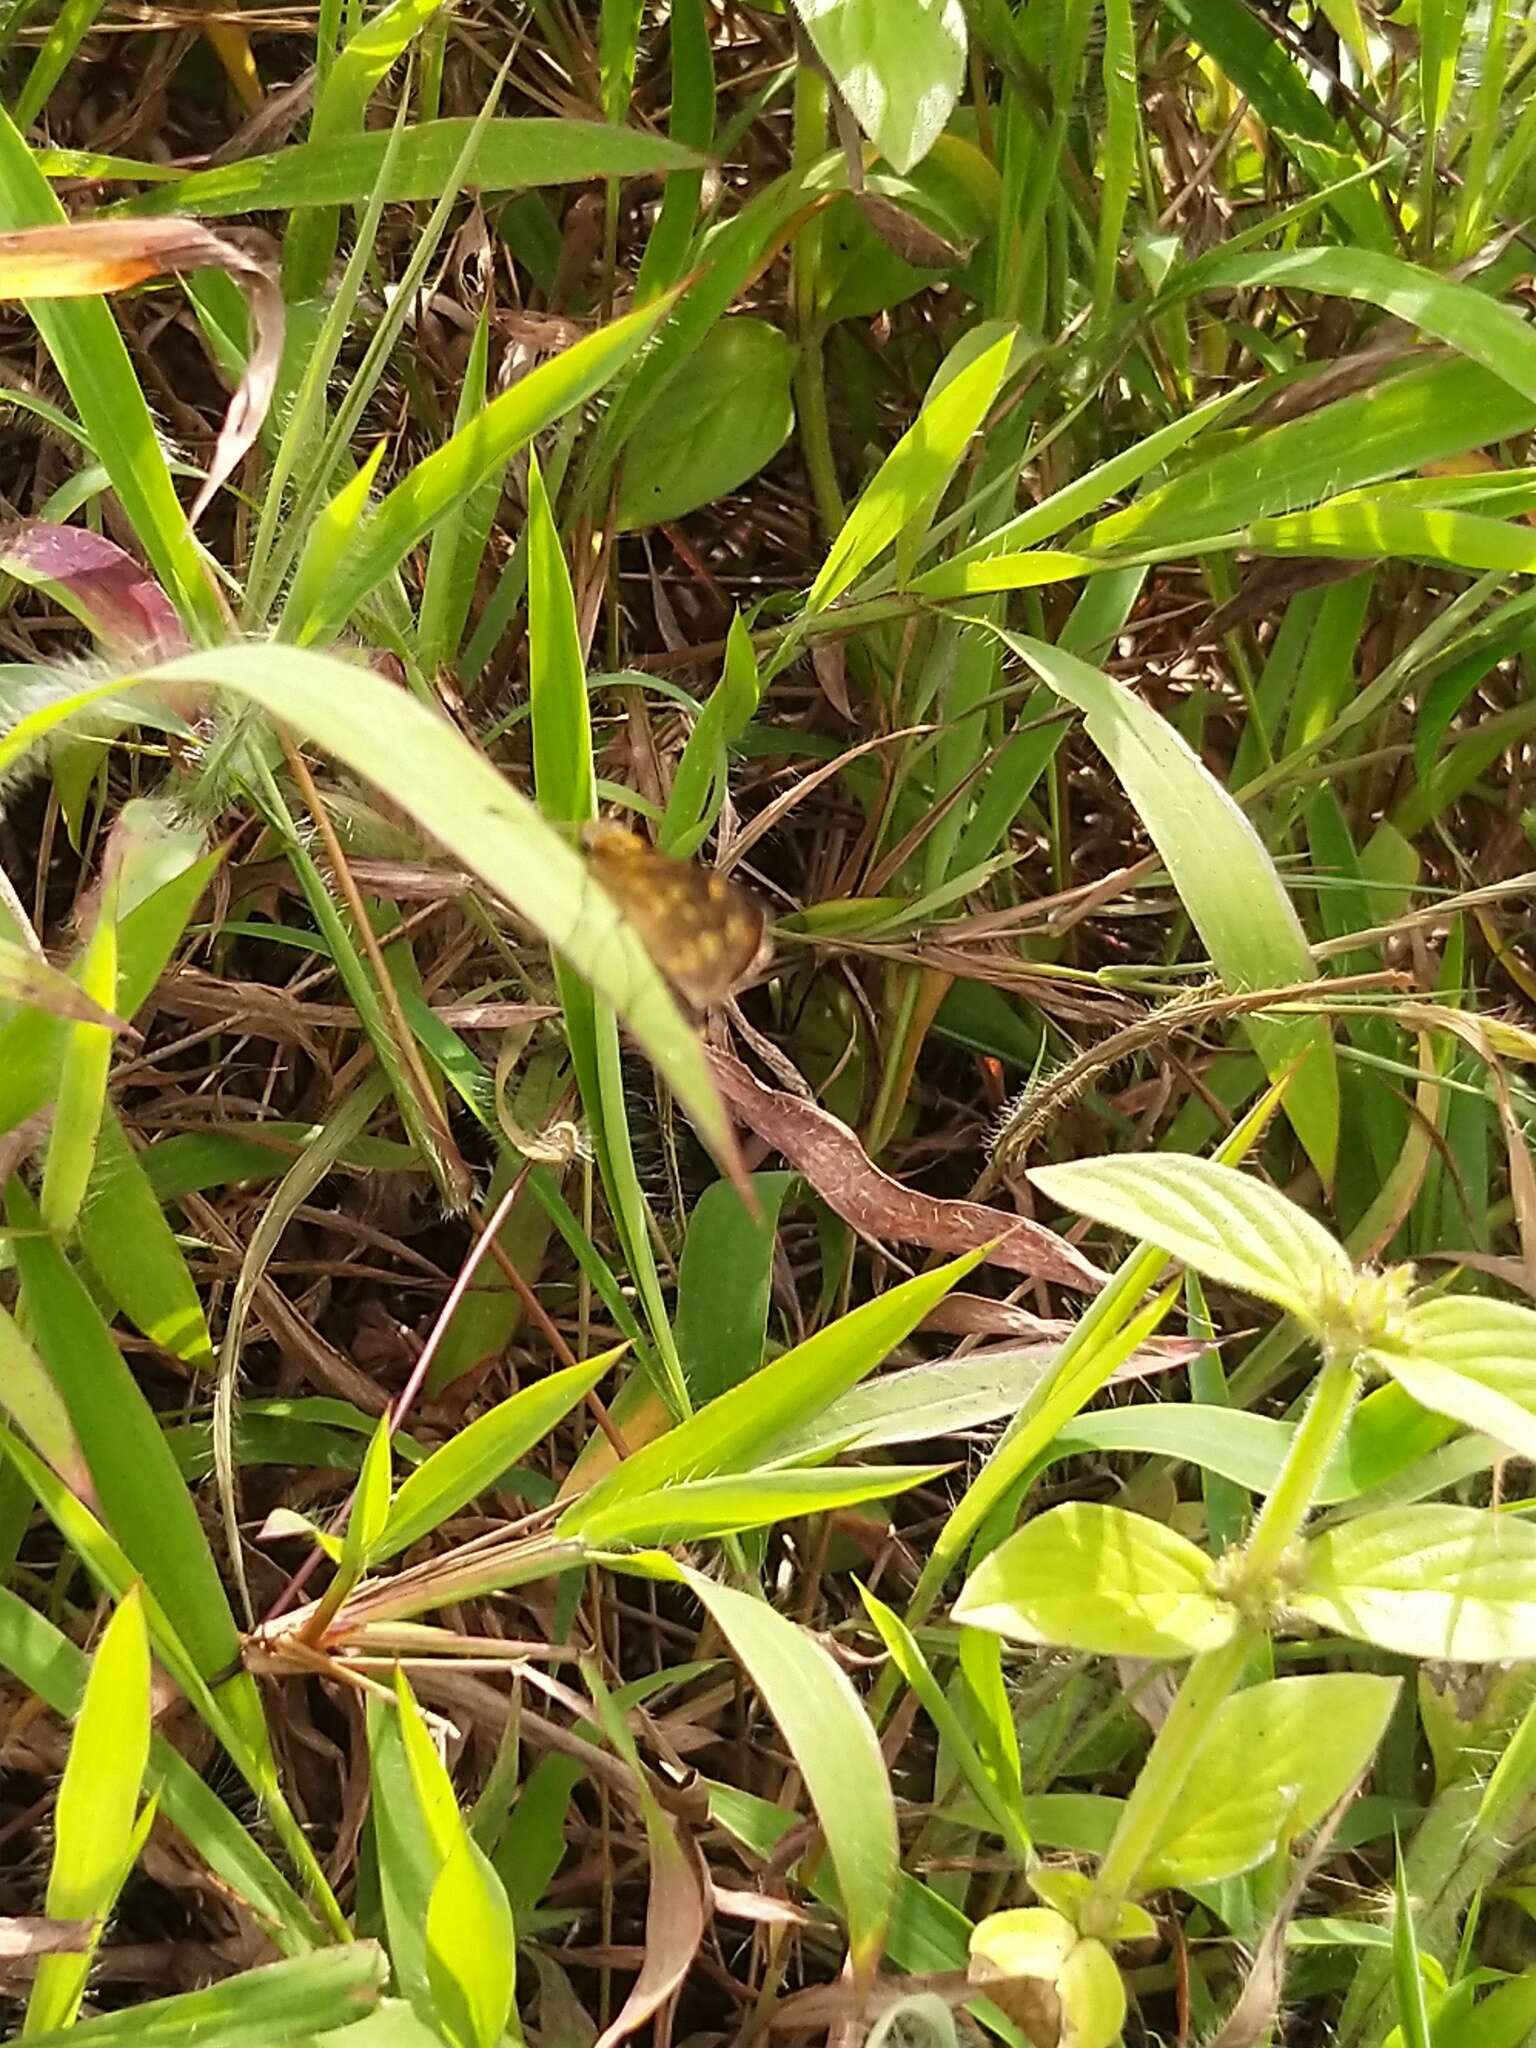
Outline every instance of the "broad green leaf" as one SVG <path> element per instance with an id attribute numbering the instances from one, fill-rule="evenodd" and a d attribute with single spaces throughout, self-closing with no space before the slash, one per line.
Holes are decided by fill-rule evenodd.
<path id="1" fill-rule="evenodd" d="M 926 154 L 945 127 L 961 90 L 966 52 L 966 18 L 959 0 L 793 0 L 793 6 L 815 49 L 861 128 L 896 171 L 906 173 Z"/>
<path id="2" fill-rule="evenodd" d="M 366 1710 L 373 1844 L 377 1865 L 382 1924 L 387 1940 L 394 1982 L 418 2014 L 430 2022 L 433 2016 L 433 1999 L 427 1976 L 425 1928 L 429 1899 L 444 1857 L 422 1811 L 402 1734 L 403 1718 L 396 1705 L 375 1694 L 369 1697 Z"/>
<path id="3" fill-rule="evenodd" d="M 1084 713 L 1087 735 L 1099 747 L 1137 811 L 1225 986 L 1233 992 L 1262 990 L 1313 980 L 1318 972 L 1300 923 L 1267 850 L 1243 811 L 1173 727 L 1131 689 L 1058 647 L 1003 631 L 1001 637 L 1050 687 Z M 1337 1155 L 1339 1108 L 1338 1079 L 1331 1036 L 1323 1018 L 1253 1016 L 1243 1026 L 1273 1081 L 1290 1073 L 1283 1109 L 1325 1182 L 1331 1184 Z"/>
<path id="4" fill-rule="evenodd" d="M 29 2048 L 151 2048 L 275 2048 L 280 2044 L 307 2041 L 333 2027 L 348 2029 L 378 2003 L 389 1977 L 389 1960 L 375 1942 L 353 1940 L 318 1953 L 242 1971 L 208 1988 L 100 2014 L 69 2029 L 29 2037 Z M 392 2037 L 373 2035 L 371 2048 L 382 2048 Z"/>
<path id="5" fill-rule="evenodd" d="M 203 218 L 296 208 L 364 205 L 373 192 L 390 151 L 388 130 L 374 130 L 249 158 L 179 178 L 131 201 L 121 210 L 135 214 L 187 214 Z M 600 177 L 625 177 L 699 167 L 697 154 L 657 136 L 601 123 L 524 117 L 490 122 L 474 157 L 468 180 L 483 193 L 559 185 Z M 386 195 L 390 202 L 439 198 L 476 123 L 469 117 L 433 121 L 405 129 Z"/>
<path id="6" fill-rule="evenodd" d="M 596 490 L 606 489 L 614 465 L 640 423 L 680 379 L 691 360 L 806 203 L 843 183 L 847 174 L 839 159 L 829 156 L 777 179 L 705 238 L 698 254 L 695 279 L 678 301 L 675 312 L 618 393 L 598 429 L 581 475 L 578 502 L 585 508 Z"/>
<path id="7" fill-rule="evenodd" d="M 621 532 L 670 522 L 737 489 L 771 461 L 793 432 L 794 410 L 791 395 L 793 349 L 781 329 L 756 317 L 736 316 L 721 321 L 695 353 L 688 376 L 672 406 L 651 410 L 626 445 L 616 524 Z"/>
<path id="8" fill-rule="evenodd" d="M 1082 1937 L 1070 1918 L 1048 1906 L 1009 1909 L 989 1916 L 975 1927 L 970 1946 L 973 1979 L 983 1985 L 995 1979 L 1034 1980 L 1049 1988 L 1049 1996 L 1060 2008 L 1061 2039 L 1077 2048 L 1109 2048 L 1121 2038 L 1127 2007 L 1125 1987 L 1110 1951 L 1098 1939 Z"/>
<path id="9" fill-rule="evenodd" d="M 93 1655 L 54 1812 L 54 1847 L 45 1907 L 50 1918 L 96 1922 L 89 1949 L 80 1953 L 45 1955 L 38 1960 L 24 2031 L 28 2036 L 69 2025 L 77 2012 L 101 1929 L 128 1875 L 136 1832 L 135 1816 L 148 1757 L 151 1730 L 149 1646 L 140 1596 L 133 1590 L 119 1603 Z"/>
<path id="10" fill-rule="evenodd" d="M 1235 1609 L 1211 1592 L 1212 1565 L 1196 1545 L 1150 1518 L 1094 1503 L 1070 1502 L 1040 1514 L 989 1554 L 968 1580 L 953 1610 L 955 1620 L 1014 1640 L 1083 1649 L 1102 1654 L 1162 1659 L 1186 1657 L 1227 1643 L 1240 1623 Z"/>
<path id="11" fill-rule="evenodd" d="M 1250 1687 L 1227 1698 L 1205 1734 L 1199 1766 L 1186 1783 L 1139 1874 L 1144 1887 L 1207 1884 L 1251 1868 L 1316 1825 L 1365 1769 L 1384 1731 L 1400 1685 L 1396 1678 L 1341 1672 L 1287 1678 Z"/>
<path id="12" fill-rule="evenodd" d="M 1327 1230 L 1299 1206 L 1251 1174 L 1194 1156 L 1168 1153 L 1149 1153 L 1075 1162 L 1035 1170 L 1030 1177 L 1050 1199 L 1134 1238 L 1155 1244 L 1208 1278 L 1261 1297 L 1315 1326 L 1320 1309 L 1349 1285 L 1353 1270 L 1347 1254 Z"/>
<path id="13" fill-rule="evenodd" d="M 1409 1655 L 1472 1662 L 1536 1658 L 1536 1527 L 1515 1517 L 1471 1508 L 1438 1505 L 1382 1510 L 1325 1532 L 1306 1545 L 1301 1582 L 1287 1604 L 1305 1617 L 1337 1633 Z"/>
<path id="14" fill-rule="evenodd" d="M 1523 1458 L 1536 1458 L 1536 1312 L 1523 1306 L 1467 1295 L 1440 1296 L 1409 1307 L 1394 1331 L 1394 1341 L 1371 1352 L 1372 1361 L 1421 1406 L 1485 1434 Z"/>
<path id="15" fill-rule="evenodd" d="M 1294 1425 L 1276 1417 L 1200 1403 L 1144 1403 L 1077 1416 L 1051 1443 L 1051 1458 L 1071 1456 L 1082 1450 L 1133 1451 L 1190 1463 L 1229 1479 L 1247 1491 L 1263 1495 L 1272 1490 L 1294 1435 Z M 1318 1506 L 1347 1502 L 1397 1476 L 1444 1442 L 1450 1426 L 1411 1403 L 1399 1388 L 1381 1388 L 1356 1409 L 1345 1436 L 1325 1465 L 1313 1497 Z"/>
<path id="16" fill-rule="evenodd" d="M 746 1669 L 783 1736 L 815 1807 L 838 1881 L 854 1972 L 862 1978 L 875 1968 L 883 1948 L 900 1872 L 895 1812 L 881 1748 L 863 1706 L 847 1677 L 813 1635 L 779 1614 L 761 1598 L 723 1586 L 659 1553 L 648 1552 L 611 1560 L 615 1567 L 685 1584 L 692 1589 Z"/>
<path id="17" fill-rule="evenodd" d="M 513 1989 L 514 1929 L 506 1895 L 490 1863 L 471 1836 L 447 1771 L 426 1726 L 402 1671 L 395 1674 L 396 1714 L 412 1791 L 425 1830 L 432 1874 L 425 1916 L 424 1949 L 426 1979 L 434 2005 L 427 2017 L 442 2020 L 459 2048 L 493 2048 L 507 2017 Z M 484 2032 L 499 2002 L 492 2033 Z M 446 1891 L 444 1877 L 453 1872 Z"/>
<path id="18" fill-rule="evenodd" d="M 932 503 L 947 484 L 970 441 L 985 419 L 1007 370 L 1016 335 L 1011 328 L 930 398 L 862 493 L 829 550 L 805 603 L 807 615 L 819 612 L 841 595 Z"/>
<path id="19" fill-rule="evenodd" d="M 586 1510 L 579 1504 L 562 1520 L 561 1529 L 591 1544 L 662 1542 L 677 1544 L 772 1524 L 880 1498 L 939 1478 L 947 1466 L 889 1466 L 870 1468 L 832 1468 L 821 1470 L 775 1470 L 726 1475 L 669 1485 L 657 1491 L 618 1499 Z"/>
<path id="20" fill-rule="evenodd" d="M 1064 2027 L 1071 2030 L 1067 2037 L 1080 2048 L 1111 2048 L 1122 2039 L 1127 2011 L 1127 1992 L 1121 1972 L 1110 1949 L 1094 1938 L 1080 1939 L 1066 1960 L 1053 1988 L 1060 2001 Z"/>
<path id="21" fill-rule="evenodd" d="M 760 1212 L 754 1217 L 731 1182 L 715 1181 L 691 1207 L 680 1263 L 674 1326 L 678 1352 L 691 1395 L 705 1402 L 747 1379 L 762 1366 L 778 1217 L 794 1177 L 793 1173 L 757 1173 L 750 1181 Z"/>
<path id="22" fill-rule="evenodd" d="M 621 1346 L 588 1361 L 545 1375 L 464 1427 L 413 1471 L 398 1488 L 382 1530 L 369 1547 L 370 1563 L 390 1558 L 438 1526 L 500 1480 L 523 1453 L 540 1440 L 599 1381 L 623 1352 Z"/>
<path id="23" fill-rule="evenodd" d="M 923 1317 L 985 1254 L 969 1253 L 928 1274 L 922 1274 L 849 1312 L 626 1459 L 566 1513 L 560 1531 L 580 1515 L 605 1512 L 614 1504 L 673 1484 L 760 1463 L 788 1431 L 870 1373 L 921 1321 Z"/>
<path id="24" fill-rule="evenodd" d="M 1051 1369 L 1028 1394 L 995 1447 L 954 1508 L 932 1546 L 914 1597 L 914 1608 L 925 1615 L 968 1546 L 1023 1484 L 1062 1429 L 1081 1413 L 1142 1341 L 1156 1332 L 1173 1301 L 1173 1288 L 1145 1300 L 1164 1272 L 1166 1257 L 1156 1246 L 1137 1245 L 1062 1344 Z M 1261 1136 L 1278 1104 L 1278 1089 L 1267 1090 L 1223 1141 L 1219 1155 L 1222 1164 L 1241 1160 Z"/>

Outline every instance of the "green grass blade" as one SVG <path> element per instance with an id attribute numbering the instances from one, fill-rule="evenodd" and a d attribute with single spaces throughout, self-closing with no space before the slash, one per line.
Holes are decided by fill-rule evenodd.
<path id="1" fill-rule="evenodd" d="M 152 1343 L 197 1371 L 212 1365 L 211 1338 L 196 1285 L 137 1154 L 108 1106 L 97 1135 L 95 1163 L 79 1218 L 80 1249 L 116 1305 Z"/>
<path id="2" fill-rule="evenodd" d="M 1199 287 L 1219 290 L 1266 287 L 1363 300 L 1460 351 L 1527 398 L 1536 402 L 1536 335 L 1513 306 L 1496 301 L 1471 286 L 1440 277 L 1425 268 L 1382 253 L 1356 247 L 1300 249 L 1273 254 L 1245 254 L 1216 259 L 1199 273 Z"/>
<path id="3" fill-rule="evenodd" d="M 114 1035 L 109 1027 L 85 1021 L 69 1024 L 43 1176 L 41 1206 L 44 1225 L 63 1239 L 72 1235 L 95 1159 L 97 1134 L 103 1114 Z M 103 1009 L 113 1011 L 118 1000 L 118 964 L 116 890 L 110 886 L 102 893 L 95 923 L 77 971 L 81 992 Z"/>
<path id="4" fill-rule="evenodd" d="M 814 614 L 838 598 L 915 521 L 923 519 L 949 481 L 969 441 L 984 421 L 1008 368 L 1015 338 L 1011 329 L 955 374 L 928 402 L 861 495 L 831 546 L 806 600 L 807 614 Z"/>
<path id="5" fill-rule="evenodd" d="M 447 513 L 433 533 L 418 622 L 417 657 L 427 674 L 456 660 L 475 590 L 477 577 L 502 490 L 504 467 L 488 476 L 468 498 Z M 460 389 L 454 430 L 466 429 L 484 408 L 490 327 L 488 304 L 477 322 Z"/>
<path id="6" fill-rule="evenodd" d="M 702 0 L 673 0 L 668 22 L 672 86 L 670 139 L 707 155 L 714 144 L 716 89 L 709 23 Z M 636 303 L 642 306 L 680 281 L 686 268 L 703 187 L 703 171 L 674 171 L 667 181 L 660 210 L 645 247 L 636 286 Z"/>
<path id="7" fill-rule="evenodd" d="M 234 1663 L 240 1644 L 207 1539 L 156 1417 L 123 1360 L 87 1290 L 43 1226 L 39 1214 L 18 1181 L 7 1192 L 7 1218 L 30 1334 L 66 1402 L 106 1522 L 158 1600 L 200 1671 L 207 1677 Z"/>
<path id="8" fill-rule="evenodd" d="M 160 1814 L 178 1827 L 212 1872 L 266 1924 L 279 1947 L 293 1954 L 307 1950 L 320 1938 L 316 1923 L 288 1882 L 232 1811 L 166 1739 L 156 1734 L 151 1745 L 146 1785 L 157 1798 Z M 78 1711 L 89 1664 L 84 1654 L 48 1620 L 8 1590 L 0 1587 L 0 1663 L 60 1716 L 71 1717 Z"/>
<path id="9" fill-rule="evenodd" d="M 635 1034 L 718 1158 L 733 1158 L 731 1134 L 697 1042 L 643 944 L 607 894 L 594 886 L 580 854 L 445 719 L 378 675 L 336 659 L 276 646 L 248 646 L 189 656 L 142 675 L 145 685 L 201 680 L 245 697 L 374 784 L 556 946 Z"/>
<path id="10" fill-rule="evenodd" d="M 308 613 L 294 615 L 294 637 L 302 643 L 335 634 L 359 605 L 452 508 L 463 502 L 541 430 L 594 395 L 646 341 L 667 308 L 665 302 L 616 321 L 545 363 L 491 402 L 474 420 L 426 458 L 384 498 L 364 525 L 326 590 L 317 593 Z"/>
<path id="11" fill-rule="evenodd" d="M 400 1484 L 383 1527 L 368 1550 L 371 1563 L 388 1559 L 429 1533 L 484 1491 L 494 1487 L 511 1466 L 565 1416 L 605 1374 L 622 1352 L 621 1346 L 587 1361 L 546 1375 L 475 1419 L 423 1462 Z"/>
<path id="12" fill-rule="evenodd" d="M 16 127 L 24 132 L 36 120 L 101 10 L 103 0 L 64 0 L 53 26 L 37 54 L 12 112 Z"/>
<path id="13" fill-rule="evenodd" d="M 568 1512 L 559 1529 L 578 1528 L 583 1515 L 684 1479 L 741 1469 L 770 1455 L 777 1440 L 868 1375 L 985 1254 L 976 1251 L 912 1279 L 847 1313 L 629 1458 Z"/>
<path id="14" fill-rule="evenodd" d="M 753 1174 L 751 1183 L 759 1211 L 754 1217 L 730 1182 L 720 1181 L 708 1187 L 694 1205 L 687 1226 L 679 1268 L 675 1323 L 678 1353 L 692 1398 L 705 1403 L 753 1375 L 762 1364 L 780 1210 L 797 1176 L 787 1172 Z"/>
<path id="15" fill-rule="evenodd" d="M 866 1980 L 876 1966 L 884 1944 L 900 1873 L 895 1812 L 883 1757 L 863 1705 L 844 1674 L 815 1638 L 756 1597 L 718 1584 L 655 1552 L 613 1562 L 624 1570 L 637 1569 L 690 1586 L 749 1673 L 781 1731 L 814 1804 L 838 1880 L 855 1977 Z"/>
<path id="16" fill-rule="evenodd" d="M 354 1942 L 317 1954 L 254 1968 L 203 1989 L 96 2016 L 68 2030 L 30 2036 L 31 2048 L 277 2048 L 277 2044 L 306 2041 L 333 2028 L 349 2030 L 378 2004 L 389 1976 L 388 1959 L 373 1942 Z M 377 2035 L 372 2048 L 382 2048 Z"/>
<path id="17" fill-rule="evenodd" d="M 348 39 L 317 90 L 309 128 L 308 145 L 311 149 L 364 133 L 364 116 L 372 93 L 442 5 L 444 0 L 394 0 L 367 19 Z M 284 292 L 291 303 L 318 295 L 335 252 L 339 220 L 336 210 L 305 209 L 295 211 L 285 238 L 283 257 Z"/>
<path id="18" fill-rule="evenodd" d="M 136 198 L 121 210 L 136 215 L 185 214 L 207 219 L 256 211 L 363 206 L 376 191 L 388 151 L 388 131 L 371 131 L 343 138 L 305 144 L 188 175 Z M 466 174 L 466 181 L 485 194 L 580 182 L 600 177 L 633 177 L 700 168 L 697 154 L 659 137 L 600 123 L 570 120 L 524 118 L 490 122 Z M 383 196 L 388 203 L 434 199 L 442 194 L 475 124 L 468 116 L 410 126 Z"/>
<path id="19" fill-rule="evenodd" d="M 53 1857 L 46 1897 L 49 1917 L 96 1922 L 91 1946 L 84 1952 L 40 1957 L 23 2027 L 23 2039 L 70 2025 L 78 2009 L 101 1928 L 126 1880 L 132 1860 L 136 1809 L 148 1759 L 151 1727 L 149 1646 L 140 1596 L 135 1589 L 117 1605 L 91 1660 L 55 1809 Z"/>
<path id="20" fill-rule="evenodd" d="M 1001 637 L 1043 680 L 1083 712 L 1088 736 L 1101 748 L 1137 810 L 1219 974 L 1230 990 L 1283 987 L 1315 978 L 1317 970 L 1299 920 L 1266 849 L 1244 814 L 1172 727 L 1128 688 L 1061 649 L 1006 632 Z M 1284 1109 L 1326 1184 L 1332 1180 L 1337 1158 L 1339 1105 L 1337 1068 L 1325 1020 L 1305 1017 L 1248 1020 L 1247 1033 L 1274 1080 L 1303 1060 L 1287 1088 Z"/>

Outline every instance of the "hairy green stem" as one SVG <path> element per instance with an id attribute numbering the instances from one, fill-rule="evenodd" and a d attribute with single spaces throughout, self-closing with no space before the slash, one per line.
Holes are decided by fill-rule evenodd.
<path id="1" fill-rule="evenodd" d="M 1359 1390 L 1359 1379 L 1351 1359 L 1340 1355 L 1325 1362 L 1274 1487 L 1261 1510 L 1243 1551 L 1245 1576 L 1253 1583 L 1274 1572 L 1298 1534 L 1315 1499 L 1324 1468 L 1345 1428 Z"/>
<path id="2" fill-rule="evenodd" d="M 1103 1921 L 1103 1929 L 1081 1923 L 1084 1932 L 1110 1931 L 1120 1906 L 1134 1891 L 1140 1870 L 1150 1856 L 1202 1750 L 1214 1716 L 1231 1693 L 1261 1635 L 1253 1626 L 1242 1626 L 1222 1647 L 1197 1655 L 1188 1668 L 1173 1705 L 1143 1765 L 1100 1867 L 1093 1893 L 1092 1921 Z"/>
<path id="3" fill-rule="evenodd" d="M 1229 1643 L 1196 1657 L 1189 1666 L 1173 1705 L 1136 1782 L 1095 1882 L 1093 1917 L 1109 1928 L 1121 1903 L 1131 1895 L 1194 1766 L 1215 1715 L 1236 1685 L 1249 1654 L 1263 1640 L 1259 1622 L 1244 1618 Z M 1326 1360 L 1281 1470 L 1239 1558 L 1243 1580 L 1257 1590 L 1273 1577 L 1313 1504 L 1324 1469 L 1347 1423 L 1360 1384 L 1351 1357 L 1337 1356 Z"/>

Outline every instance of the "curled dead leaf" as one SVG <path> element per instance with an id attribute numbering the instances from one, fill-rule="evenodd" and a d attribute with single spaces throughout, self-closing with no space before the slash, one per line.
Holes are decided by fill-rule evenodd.
<path id="1" fill-rule="evenodd" d="M 0 999 L 23 1004 L 75 1022 L 95 1024 L 138 1040 L 139 1034 L 130 1024 L 99 1006 L 65 974 L 51 965 L 44 957 L 10 941 L 0 939 Z"/>
<path id="2" fill-rule="evenodd" d="M 273 395 L 282 350 L 284 314 L 274 243 L 257 229 L 212 230 L 189 218 L 170 216 L 159 219 L 78 220 L 0 234 L 0 298 L 28 300 L 91 296 L 125 290 L 162 275 L 211 268 L 223 269 L 241 285 L 249 306 L 252 345 L 243 376 L 228 406 L 206 477 L 188 516 L 192 527 L 253 442 Z"/>
<path id="3" fill-rule="evenodd" d="M 856 194 L 853 201 L 869 227 L 903 260 L 918 269 L 946 270 L 956 268 L 967 260 L 971 249 L 952 242 L 908 210 L 884 196 L 866 190 Z"/>
<path id="4" fill-rule="evenodd" d="M 659 1813 L 646 1812 L 651 1862 L 651 1878 L 646 1921 L 644 1961 L 621 2010 L 597 2040 L 596 2048 L 611 2048 L 639 2030 L 672 1997 L 690 1968 L 703 1937 L 709 1881 L 698 1850 L 688 1832 Z"/>
<path id="5" fill-rule="evenodd" d="M 183 627 L 168 597 L 148 571 L 115 542 L 86 528 L 29 520 L 0 537 L 0 568 L 23 584 L 52 586 L 104 644 L 129 656 L 170 656 L 187 651 L 188 644 Z"/>
<path id="6" fill-rule="evenodd" d="M 1008 1337 L 1050 1352 L 1067 1340 L 1076 1326 L 1067 1319 L 1038 1317 L 1012 1304 L 958 1292 L 945 1297 L 923 1319 L 919 1328 L 956 1335 Z M 1185 1367 L 1209 1345 L 1188 1338 L 1158 1336 L 1149 1339 L 1115 1369 L 1115 1380 L 1135 1380 L 1156 1372 Z M 974 1358 L 994 1355 L 989 1349 L 970 1353 Z M 1007 1356 L 1011 1346 L 995 1355 Z"/>
<path id="7" fill-rule="evenodd" d="M 1107 1276 L 1064 1238 L 1040 1224 L 982 1204 L 929 1196 L 903 1186 L 874 1165 L 853 1130 L 814 1102 L 761 1085 L 739 1061 L 713 1049 L 708 1055 L 713 1075 L 730 1110 L 800 1172 L 831 1209 L 860 1234 L 873 1241 L 916 1244 L 952 1255 L 990 1244 L 990 1263 L 1087 1292 L 1097 1292 Z"/>

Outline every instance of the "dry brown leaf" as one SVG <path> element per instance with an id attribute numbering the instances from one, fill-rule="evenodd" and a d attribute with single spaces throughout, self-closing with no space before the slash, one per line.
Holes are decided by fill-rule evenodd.
<path id="1" fill-rule="evenodd" d="M 791 1927 L 804 1927 L 811 1924 L 809 1914 L 787 1901 L 752 1892 L 711 1884 L 711 1898 L 715 1910 L 730 1917 L 758 1924 Z M 708 1739 L 712 1741 L 718 1739 L 712 1735 Z"/>
<path id="2" fill-rule="evenodd" d="M 813 1102 L 761 1085 L 739 1061 L 712 1049 L 707 1058 L 727 1106 L 799 1171 L 831 1209 L 860 1234 L 875 1241 L 917 1244 L 953 1255 L 991 1244 L 988 1261 L 1012 1270 L 1089 1292 L 1097 1291 L 1107 1277 L 1061 1236 L 1042 1225 L 978 1203 L 927 1196 L 904 1186 L 877 1168 L 850 1127 Z"/>
<path id="3" fill-rule="evenodd" d="M 647 1912 L 644 1963 L 620 2011 L 599 2038 L 595 2048 L 612 2048 L 644 2025 L 668 2001 L 688 1973 L 703 1936 L 708 1877 L 692 1838 L 672 1821 L 646 1815 L 651 1857 L 651 1877 Z"/>
<path id="4" fill-rule="evenodd" d="M 869 191 L 856 194 L 853 201 L 869 227 L 903 260 L 918 269 L 945 270 L 956 268 L 968 259 L 970 248 L 953 243 L 914 214 L 891 200 Z"/>
<path id="5" fill-rule="evenodd" d="M 952 1294 L 939 1303 L 919 1324 L 919 1329 L 963 1336 L 1000 1336 L 1014 1342 L 976 1347 L 965 1354 L 972 1359 L 1004 1359 L 1033 1350 L 1050 1357 L 1070 1336 L 1077 1325 L 1066 1318 L 1039 1318 L 1013 1305 L 967 1294 Z M 1148 1339 L 1116 1368 L 1111 1377 L 1118 1382 L 1135 1381 L 1156 1373 L 1185 1367 L 1211 1345 L 1186 1337 L 1161 1336 Z"/>
<path id="6" fill-rule="evenodd" d="M 172 216 L 148 220 L 80 220 L 0 234 L 0 298 L 24 300 L 90 296 L 124 290 L 164 274 L 211 268 L 223 269 L 242 285 L 250 310 L 252 347 L 241 382 L 230 400 L 204 483 L 188 515 L 192 527 L 253 442 L 270 403 L 278 372 L 284 331 L 284 314 L 274 243 L 259 229 L 227 229 L 216 232 L 189 218 Z"/>
<path id="7" fill-rule="evenodd" d="M 51 1954 L 83 1952 L 89 1947 L 95 1924 L 89 1919 L 69 1920 L 21 1916 L 0 1916 L 0 1966 L 6 1966 Z"/>

